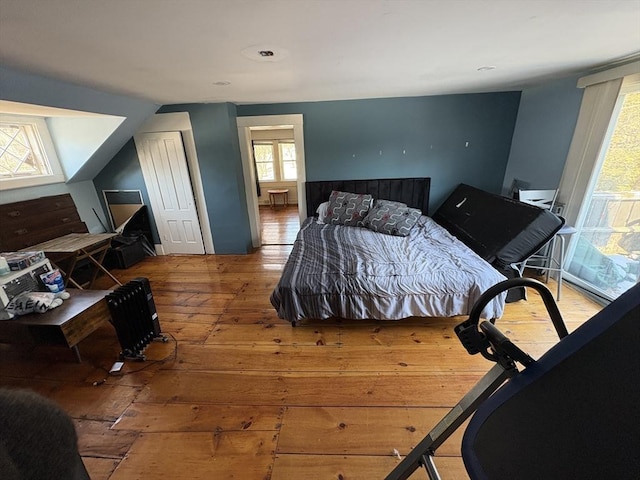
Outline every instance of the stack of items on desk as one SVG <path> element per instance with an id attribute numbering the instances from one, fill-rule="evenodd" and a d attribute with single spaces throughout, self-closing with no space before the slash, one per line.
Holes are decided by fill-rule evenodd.
<path id="1" fill-rule="evenodd" d="M 25 251 L 23 252 L 14 252 L 0 253 L 0 257 L 4 258 L 7 264 L 9 271 L 14 272 L 24 270 L 33 265 L 42 263 L 47 260 L 43 251 Z"/>
<path id="2" fill-rule="evenodd" d="M 9 252 L 0 254 L 0 320 L 7 320 L 19 315 L 35 312 L 43 313 L 62 304 L 63 299 L 69 298 L 69 293 L 65 291 L 63 277 L 57 269 L 52 269 L 51 264 L 42 251 L 34 251 L 30 252 Z"/>

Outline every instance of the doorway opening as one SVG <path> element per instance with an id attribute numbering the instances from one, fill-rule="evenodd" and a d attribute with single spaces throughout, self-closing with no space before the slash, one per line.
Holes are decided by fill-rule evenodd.
<path id="1" fill-rule="evenodd" d="M 271 116 L 239 117 L 237 120 L 249 217 L 251 229 L 253 246 L 257 248 L 263 245 L 292 245 L 301 222 L 306 216 L 306 204 L 304 198 L 305 172 L 302 115 L 269 115 Z"/>
<path id="2" fill-rule="evenodd" d="M 256 186 L 258 197 L 262 245 L 282 245 L 293 244 L 299 225 L 297 203 L 297 171 L 295 142 L 293 136 L 293 125 L 283 125 L 274 127 L 259 126 L 250 128 L 252 148 L 251 154 L 254 162 L 257 181 Z"/>

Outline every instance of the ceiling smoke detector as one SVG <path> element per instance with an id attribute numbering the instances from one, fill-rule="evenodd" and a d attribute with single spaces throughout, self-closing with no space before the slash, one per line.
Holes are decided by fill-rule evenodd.
<path id="1" fill-rule="evenodd" d="M 277 62 L 289 56 L 289 52 L 282 48 L 276 47 L 273 45 L 253 45 L 242 50 L 241 54 L 248 59 L 261 62 Z"/>

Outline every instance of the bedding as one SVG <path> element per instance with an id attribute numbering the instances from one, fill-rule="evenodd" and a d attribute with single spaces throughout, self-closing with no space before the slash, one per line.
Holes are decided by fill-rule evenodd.
<path id="1" fill-rule="evenodd" d="M 301 319 L 324 319 L 334 317 L 349 319 L 381 319 L 390 320 L 410 317 L 451 316 L 468 314 L 477 298 L 488 288 L 506 278 L 466 246 L 429 217 L 421 216 L 406 237 L 379 233 L 365 228 L 319 223 L 313 216 L 304 221 L 280 280 L 271 297 L 271 302 L 280 317 L 294 324 Z M 488 304 L 483 313 L 484 318 L 499 318 L 503 313 L 505 293 Z"/>
<path id="2" fill-rule="evenodd" d="M 298 320 L 337 317 L 352 319 L 397 319 L 413 316 L 448 316 L 466 314 L 483 291 L 504 279 L 519 275 L 519 271 L 511 264 L 521 262 L 551 239 L 565 221 L 548 211 L 463 184 L 459 185 L 430 217 L 418 216 L 418 220 L 405 237 L 371 231 L 372 221 L 367 222 L 370 229 L 352 226 L 323 224 L 329 214 L 329 198 L 333 191 L 371 196 L 375 202 L 388 199 L 387 205 L 398 209 L 404 206 L 428 213 L 430 182 L 429 177 L 383 179 L 310 181 L 305 184 L 307 211 L 319 213 L 318 219 L 311 218 L 304 222 L 279 282 L 271 296 L 271 302 L 281 317 L 295 324 Z M 525 292 L 512 289 L 495 299 L 483 310 L 483 317 L 494 318 L 501 316 L 505 302 L 525 299 Z M 376 203 L 366 214 L 375 215 Z"/>

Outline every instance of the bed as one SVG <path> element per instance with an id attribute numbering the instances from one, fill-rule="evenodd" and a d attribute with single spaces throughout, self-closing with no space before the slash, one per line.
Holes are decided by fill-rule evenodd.
<path id="1" fill-rule="evenodd" d="M 270 298 L 279 317 L 295 325 L 303 319 L 325 319 L 332 318 L 355 319 L 396 320 L 411 317 L 448 317 L 467 314 L 477 299 L 486 289 L 506 279 L 504 268 L 497 268 L 506 260 L 501 252 L 514 250 L 514 238 L 519 254 L 539 246 L 538 238 L 523 245 L 520 225 L 515 231 L 507 226 L 503 230 L 507 232 L 499 242 L 488 242 L 481 236 L 481 242 L 474 250 L 471 246 L 476 236 L 464 229 L 479 219 L 470 212 L 478 202 L 473 197 L 474 193 L 485 202 L 484 196 L 497 197 L 469 186 L 470 190 L 462 188 L 466 200 L 452 213 L 448 212 L 452 196 L 437 211 L 441 222 L 421 214 L 406 236 L 384 234 L 359 226 L 319 223 L 317 217 L 309 217 L 303 223 L 280 279 Z M 307 212 L 313 212 L 335 192 L 349 192 L 355 194 L 370 194 L 373 198 L 399 202 L 425 213 L 429 207 L 430 178 L 306 182 Z M 482 318 L 499 318 L 503 312 L 506 294 L 497 297 L 485 307 Z M 508 207 L 515 209 L 514 216 L 522 218 L 519 201 Z M 533 222 L 538 233 L 539 222 Z M 460 193 L 460 186 L 452 195 Z M 553 236 L 545 235 L 545 242 Z"/>

